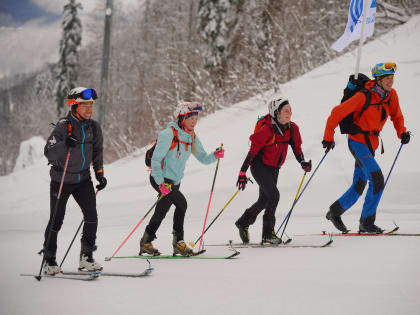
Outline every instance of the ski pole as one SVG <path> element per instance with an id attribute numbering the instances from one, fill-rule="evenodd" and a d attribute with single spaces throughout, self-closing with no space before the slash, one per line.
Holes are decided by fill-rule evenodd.
<path id="1" fill-rule="evenodd" d="M 72 240 L 62 260 L 60 264 L 60 268 L 61 268 L 71 248 L 76 237 L 84 222 L 83 218 Z"/>
<path id="2" fill-rule="evenodd" d="M 391 173 L 393 169 L 397 159 L 403 146 L 403 144 L 401 144 L 396 156 L 394 160 L 391 168 L 387 176 L 386 180 L 384 184 L 384 189 L 387 183 Z"/>
<path id="3" fill-rule="evenodd" d="M 292 206 L 291 208 L 284 219 L 282 223 L 278 229 L 276 233 L 276 235 L 278 234 L 281 228 L 285 222 L 290 216 L 290 214 L 295 204 L 299 194 L 301 188 L 307 173 L 308 172 L 305 172 L 300 183 L 297 193 L 292 204 Z"/>
<path id="4" fill-rule="evenodd" d="M 328 151 L 327 151 L 315 169 L 308 181 L 303 188 L 301 192 L 296 200 L 293 205 L 292 208 L 286 216 L 286 217 L 283 221 L 282 225 L 279 228 L 276 234 L 278 233 L 283 224 L 290 215 L 294 207 L 304 192 L 311 181 L 313 177 L 316 173 L 318 169 L 324 160 L 328 153 Z M 284 229 L 283 232 L 284 234 Z"/>
<path id="5" fill-rule="evenodd" d="M 50 222 L 48 235 L 47 238 L 44 249 L 42 261 L 40 269 L 38 276 L 34 277 L 39 281 L 40 281 L 42 277 L 41 275 L 43 266 L 44 266 L 45 260 L 45 250 L 49 248 L 48 247 L 50 242 L 52 229 L 54 225 L 57 211 L 61 195 L 65 177 L 70 157 L 70 154 L 71 148 L 69 148 L 67 154 L 63 171 L 63 173 L 60 184 L 56 202 L 55 204 L 52 218 Z M 70 131 L 71 133 L 71 128 Z"/>
<path id="6" fill-rule="evenodd" d="M 112 255 L 113 256 L 108 257 L 104 260 L 109 261 L 117 254 L 117 253 L 126 242 L 141 224 L 148 215 L 155 207 L 157 204 L 159 200 L 161 200 L 164 195 L 161 194 L 156 201 L 152 206 L 142 218 L 134 228 L 119 246 Z"/>
<path id="7" fill-rule="evenodd" d="M 83 218 L 72 240 L 62 260 L 60 264 L 60 268 L 61 268 L 71 248 L 76 237 L 82 226 L 84 222 L 84 220 Z M 99 190 L 97 190 L 95 194 L 96 197 L 99 191 Z"/>
<path id="8" fill-rule="evenodd" d="M 205 230 L 203 233 L 203 236 L 207 231 L 217 219 L 227 207 L 230 203 L 236 196 L 239 192 L 240 190 L 238 189 L 225 205 L 213 220 Z M 193 248 L 202 237 L 201 235 L 193 244 L 193 242 L 189 242 L 189 245 Z"/>
<path id="9" fill-rule="evenodd" d="M 208 218 L 208 214 L 212 198 L 215 182 L 217 174 L 220 161 L 220 159 L 219 157 L 217 162 L 214 176 L 211 190 L 209 200 L 207 209 L 204 222 L 202 233 L 200 239 L 200 243 L 198 251 L 200 251 L 202 246 L 203 237 L 207 219 Z M 220 149 L 224 148 L 223 147 L 223 144 L 221 144 Z"/>
<path id="10" fill-rule="evenodd" d="M 306 176 L 307 172 L 305 172 L 302 179 L 297 193 L 295 197 L 294 201 L 290 210 L 287 216 L 287 219 L 284 228 L 280 237 L 280 240 L 282 240 L 282 238 L 288 223 L 291 216 L 291 214 L 297 201 L 297 200 L 299 193 L 300 190 Z"/>

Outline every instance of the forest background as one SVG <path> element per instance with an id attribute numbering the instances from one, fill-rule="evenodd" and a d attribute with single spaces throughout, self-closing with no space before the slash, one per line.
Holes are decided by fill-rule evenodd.
<path id="1" fill-rule="evenodd" d="M 124 11 L 124 1 L 114 1 L 112 24 L 107 107 L 104 129 L 105 141 L 105 163 L 117 160 L 150 143 L 161 129 L 173 118 L 173 110 L 178 102 L 195 100 L 204 103 L 204 115 L 273 89 L 274 93 L 281 93 L 281 85 L 327 62 L 339 54 L 329 47 L 344 33 L 350 0 L 199 0 L 156 1 L 144 0 L 134 10 Z M 59 72 L 57 63 L 49 63 L 35 71 L 3 76 L 0 81 L 0 175 L 6 175 L 14 170 L 21 142 L 35 136 L 47 137 L 51 131 L 51 123 L 55 123 L 59 116 L 55 94 Z M 104 17 L 105 3 L 96 8 L 89 19 L 80 29 L 80 37 L 92 39 L 77 51 L 77 85 L 99 89 L 100 82 L 104 29 Z M 376 38 L 420 12 L 420 0 L 378 0 L 374 35 L 371 39 Z M 355 49 L 356 42 L 345 50 Z M 57 41 L 57 51 L 60 45 Z"/>

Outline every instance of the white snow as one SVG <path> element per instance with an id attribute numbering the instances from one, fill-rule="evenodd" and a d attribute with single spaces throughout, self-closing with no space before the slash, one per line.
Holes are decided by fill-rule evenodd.
<path id="1" fill-rule="evenodd" d="M 0 274 L 0 314 L 7 314 L 155 314 L 418 314 L 420 305 L 420 237 L 336 237 L 331 247 L 323 249 L 300 248 L 290 249 L 242 249 L 236 260 L 153 260 L 154 272 L 152 276 L 140 279 L 104 278 L 88 283 L 66 280 L 44 279 L 38 282 L 32 278 L 19 276 L 20 273 L 38 273 L 42 257 L 35 254 L 42 247 L 43 233 L 49 214 L 49 178 L 46 160 L 5 177 L 0 177 L 0 251 L 2 255 Z M 360 71 L 367 73 L 376 62 L 394 61 L 399 65 L 394 86 L 398 92 L 407 127 L 415 134 L 410 143 L 403 147 L 378 209 L 377 224 L 387 229 L 392 228 L 394 219 L 399 225 L 401 232 L 420 233 L 419 155 L 420 151 L 418 141 L 420 108 L 418 100 L 420 69 L 420 16 L 416 16 L 407 23 L 364 47 Z M 142 149 L 137 154 L 104 167 L 109 186 L 97 197 L 99 218 L 96 259 L 109 271 L 141 272 L 147 263 L 141 260 L 114 260 L 106 263 L 103 258 L 111 255 L 155 201 L 156 194 L 149 185 Z M 320 144 L 327 116 L 334 105 L 338 103 L 349 74 L 354 70 L 356 52 L 350 52 L 283 86 L 283 94 L 290 98 L 294 114 L 293 119 L 300 127 L 304 142 L 303 149 L 306 157 L 316 166 L 324 154 Z M 209 216 L 209 223 L 234 193 L 237 174 L 248 149 L 248 138 L 258 117 L 267 111 L 262 99 L 254 98 L 220 111 L 199 121 L 197 132 L 206 148 L 213 150 L 222 142 L 226 150 L 225 158 L 221 160 Z M 325 216 L 328 206 L 346 190 L 351 182 L 354 162 L 347 148 L 345 136 L 336 133 L 337 146 L 325 159 L 295 209 L 287 229 L 295 244 L 320 244 L 327 237 L 293 236 L 335 230 Z M 193 242 L 201 232 L 215 166 L 204 166 L 191 158 L 181 188 L 189 201 L 185 224 L 185 239 Z M 249 185 L 245 191 L 240 193 L 207 233 L 205 239 L 206 244 L 222 243 L 230 239 L 240 241 L 233 223 L 257 198 L 257 185 Z M 278 225 L 289 210 L 303 173 L 289 149 L 289 157 L 280 172 L 278 186 L 282 196 L 277 211 Z M 69 200 L 64 224 L 59 236 L 58 262 L 60 262 L 82 218 L 81 213 L 74 200 Z M 377 154 L 377 159 L 386 176 L 400 144 L 389 120 L 382 135 L 385 145 L 385 155 Z M 171 253 L 172 209 L 159 229 L 155 246 L 165 253 Z M 138 254 L 138 242 L 150 217 L 148 217 L 120 251 L 121 256 Z M 342 218 L 350 229 L 357 230 L 362 204 L 362 199 Z M 76 241 L 64 265 L 64 269 L 73 270 L 78 266 L 79 241 Z M 250 229 L 253 242 L 260 240 L 262 214 Z M 230 253 L 225 247 L 207 247 L 208 255 L 224 255 Z"/>
<path id="2" fill-rule="evenodd" d="M 29 167 L 40 162 L 45 162 L 45 159 L 43 151 L 45 144 L 45 139 L 38 136 L 36 136 L 24 141 L 20 145 L 19 154 L 15 165 L 14 172 L 18 171 L 25 168 Z"/>

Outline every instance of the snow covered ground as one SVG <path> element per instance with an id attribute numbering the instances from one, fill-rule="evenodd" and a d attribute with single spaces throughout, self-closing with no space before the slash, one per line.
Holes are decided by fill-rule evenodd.
<path id="1" fill-rule="evenodd" d="M 132 314 L 336 314 L 419 314 L 420 300 L 420 237 L 336 237 L 331 247 L 322 249 L 302 248 L 247 248 L 234 260 L 153 260 L 154 273 L 149 278 L 102 278 L 93 282 L 47 279 L 39 282 L 29 277 L 20 277 L 19 273 L 38 273 L 41 257 L 36 254 L 42 245 L 42 238 L 49 212 L 49 179 L 46 161 L 41 159 L 33 166 L 18 170 L 6 177 L 0 177 L 0 251 L 2 255 L 0 273 L 0 314 Z M 369 74 L 374 63 L 394 60 L 398 65 L 395 85 L 406 120 L 406 125 L 415 135 L 410 143 L 403 148 L 379 206 L 377 224 L 386 229 L 393 228 L 393 219 L 398 223 L 401 232 L 420 233 L 420 193 L 418 184 L 420 173 L 418 136 L 420 109 L 417 90 L 420 82 L 420 16 L 416 16 L 404 25 L 364 47 L 360 71 Z M 99 224 L 96 259 L 102 263 L 106 271 L 142 272 L 147 263 L 142 260 L 114 260 L 106 263 L 103 257 L 110 256 L 155 201 L 156 195 L 149 185 L 142 149 L 135 155 L 106 166 L 105 172 L 109 185 L 98 197 Z M 293 119 L 300 127 L 304 142 L 303 149 L 306 157 L 316 166 L 324 154 L 320 144 L 326 120 L 331 108 L 338 103 L 348 75 L 354 71 L 355 52 L 350 52 L 283 86 L 283 94 L 289 97 L 294 112 Z M 237 174 L 248 149 L 248 139 L 258 116 L 266 113 L 266 107 L 262 98 L 254 98 L 220 111 L 201 120 L 196 131 L 206 148 L 213 151 L 221 142 L 226 149 L 225 158 L 221 161 L 209 216 L 210 222 L 234 193 Z M 336 134 L 336 147 L 326 158 L 296 207 L 287 229 L 288 235 L 293 237 L 293 244 L 320 244 L 326 237 L 292 235 L 334 231 L 330 222 L 324 219 L 328 206 L 347 189 L 351 181 L 354 162 L 347 148 L 345 135 Z M 185 239 L 192 242 L 200 235 L 215 167 L 200 165 L 193 157 L 189 162 L 182 187 L 189 204 L 185 225 Z M 239 239 L 233 223 L 257 197 L 257 185 L 249 185 L 245 191 L 240 193 L 206 235 L 205 243 L 212 244 Z M 277 212 L 278 224 L 289 210 L 303 172 L 291 153 L 279 176 L 280 201 Z M 59 235 L 58 258 L 59 263 L 82 218 L 79 208 L 72 199 L 68 205 L 64 225 Z M 390 121 L 382 134 L 385 146 L 385 155 L 378 153 L 377 159 L 386 176 L 400 144 Z M 154 243 L 163 253 L 171 253 L 172 210 L 158 232 L 158 238 Z M 148 218 L 120 251 L 121 256 L 138 254 L 138 243 L 148 220 Z M 342 218 L 349 228 L 357 230 L 362 204 L 362 199 Z M 73 270 L 78 266 L 79 244 L 77 240 L 64 265 L 64 269 Z M 261 215 L 250 229 L 253 242 L 261 239 Z M 225 247 L 207 247 L 207 255 L 223 255 L 229 253 Z"/>

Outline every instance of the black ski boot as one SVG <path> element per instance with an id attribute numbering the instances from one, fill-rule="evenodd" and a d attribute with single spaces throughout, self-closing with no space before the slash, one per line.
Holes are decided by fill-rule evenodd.
<path id="1" fill-rule="evenodd" d="M 341 206 L 337 199 L 337 201 L 333 203 L 330 207 L 330 209 L 327 213 L 326 215 L 326 219 L 331 221 L 335 227 L 339 230 L 344 233 L 348 233 L 349 231 L 344 224 L 341 218 L 341 216 L 345 211 Z"/>
<path id="2" fill-rule="evenodd" d="M 270 244 L 277 245 L 282 243 L 281 239 L 277 237 L 277 236 L 274 230 L 272 230 L 270 234 L 263 235 L 262 242 L 262 244 Z"/>
<path id="3" fill-rule="evenodd" d="M 371 233 L 380 234 L 384 232 L 384 230 L 374 224 L 376 218 L 376 214 L 374 214 L 366 218 L 360 218 L 359 231 L 359 233 Z"/>
<path id="4" fill-rule="evenodd" d="M 157 256 L 161 254 L 158 250 L 159 249 L 154 248 L 151 242 L 157 237 L 149 235 L 146 231 L 145 231 L 143 236 L 140 241 L 140 250 L 139 255 L 141 255 L 144 253 L 146 253 L 153 256 Z"/>
<path id="5" fill-rule="evenodd" d="M 241 239 L 244 244 L 248 244 L 250 240 L 249 239 L 248 226 L 243 226 L 238 223 L 238 221 L 236 221 L 235 224 L 239 231 L 239 235 Z"/>

